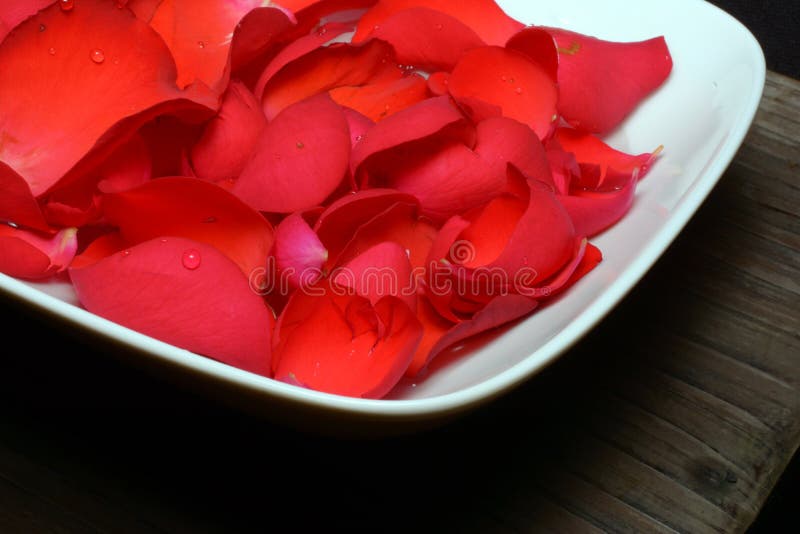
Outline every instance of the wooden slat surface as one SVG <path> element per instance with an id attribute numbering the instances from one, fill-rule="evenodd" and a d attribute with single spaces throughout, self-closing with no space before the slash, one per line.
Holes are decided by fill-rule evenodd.
<path id="1" fill-rule="evenodd" d="M 342 441 L 299 435 L 253 418 L 119 364 L 105 354 L 57 332 L 33 338 L 17 331 L 32 320 L 2 303 L 4 335 L 29 347 L 23 355 L 4 346 L 0 360 L 0 532 L 263 532 L 277 519 L 291 520 L 298 528 L 480 532 L 742 532 L 751 524 L 800 441 L 800 83 L 771 73 L 760 112 L 743 148 L 703 208 L 656 267 L 595 332 L 551 368 L 505 398 L 453 424 L 426 434 L 368 442 Z"/>

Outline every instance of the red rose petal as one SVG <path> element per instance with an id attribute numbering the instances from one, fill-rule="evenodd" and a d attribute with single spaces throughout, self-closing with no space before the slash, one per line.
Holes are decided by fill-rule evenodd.
<path id="1" fill-rule="evenodd" d="M 470 49 L 486 45 L 473 30 L 452 16 L 429 8 L 419 7 L 404 10 L 391 15 L 372 31 L 371 37 L 387 41 L 394 47 L 399 63 L 423 70 L 430 71 L 438 70 L 451 71 L 463 53 Z"/>
<path id="2" fill-rule="evenodd" d="M 441 317 L 426 299 L 420 299 L 417 316 L 424 329 L 423 338 L 406 373 L 407 377 L 414 377 L 424 370 L 433 359 L 444 350 L 458 342 L 506 324 L 531 313 L 538 305 L 537 301 L 524 296 L 511 294 L 494 298 L 481 310 L 470 319 L 455 324 Z"/>
<path id="3" fill-rule="evenodd" d="M 237 25 L 232 37 L 230 56 L 230 72 L 234 74 L 240 72 L 254 64 L 258 64 L 258 60 L 274 53 L 280 48 L 296 26 L 297 22 L 291 12 L 275 4 L 267 3 L 269 7 L 257 7 L 248 12 Z M 261 5 L 265 5 L 265 1 L 261 0 Z"/>
<path id="4" fill-rule="evenodd" d="M 449 87 L 448 89 L 450 73 L 448 72 L 439 71 L 431 74 L 428 78 L 428 89 L 433 95 L 440 96 L 449 95 Z"/>
<path id="5" fill-rule="evenodd" d="M 214 100 L 196 90 L 181 92 L 175 86 L 175 67 L 169 51 L 161 39 L 151 28 L 127 11 L 118 9 L 114 3 L 101 0 L 81 0 L 80 9 L 64 12 L 55 4 L 24 22 L 0 46 L 0 113 L 3 117 L 3 132 L 0 136 L 0 158 L 27 181 L 35 197 L 48 190 L 101 141 L 95 152 L 102 146 L 109 151 L 120 144 L 148 118 L 142 112 L 166 112 L 193 106 L 192 99 L 213 108 Z M 116 124 L 114 135 L 104 135 Z M 45 25 L 46 31 L 40 32 L 40 25 Z"/>
<path id="6" fill-rule="evenodd" d="M 637 181 L 635 177 L 631 177 L 628 182 L 619 191 L 607 192 L 579 192 L 566 196 L 559 196 L 559 200 L 568 213 L 573 222 L 577 234 L 588 237 L 594 236 L 620 220 L 629 210 L 634 200 Z"/>
<path id="7" fill-rule="evenodd" d="M 351 142 L 346 120 L 341 108 L 331 100 L 327 94 L 321 94 L 288 107 L 264 129 L 252 157 L 245 167 L 233 189 L 234 193 L 255 208 L 263 211 L 285 213 L 302 210 L 318 205 L 332 193 L 342 181 L 349 167 L 351 147 Z"/>
<path id="8" fill-rule="evenodd" d="M 527 27 L 511 37 L 506 44 L 506 48 L 522 53 L 533 60 L 545 70 L 553 81 L 557 83 L 559 62 L 558 46 L 553 36 L 545 29 L 534 27 Z"/>
<path id="9" fill-rule="evenodd" d="M 0 272 L 15 277 L 27 279 L 43 279 L 62 271 L 67 268 L 74 257 L 77 250 L 77 230 L 73 228 L 64 229 L 53 236 L 36 233 L 2 224 L 0 224 Z"/>
<path id="10" fill-rule="evenodd" d="M 266 16 L 262 22 L 260 35 L 264 42 L 292 26 L 292 22 L 287 15 L 280 10 L 272 8 L 262 8 L 262 0 L 242 0 L 221 2 L 217 0 L 163 0 L 148 22 L 159 33 L 169 47 L 178 67 L 178 86 L 184 88 L 198 79 L 216 92 L 222 92 L 226 86 L 230 67 L 229 62 L 232 42 L 236 39 L 237 24 L 251 11 L 259 7 Z M 261 48 L 262 43 L 247 43 L 248 48 Z"/>
<path id="11" fill-rule="evenodd" d="M 240 175 L 250 157 L 267 122 L 259 103 L 250 91 L 241 82 L 234 80 L 229 86 L 224 98 L 218 115 L 208 123 L 200 139 L 191 150 L 190 158 L 192 168 L 196 176 L 208 181 L 217 182 L 225 180 L 233 181 Z"/>
<path id="12" fill-rule="evenodd" d="M 26 19 L 54 2 L 54 0 L 4 0 L 0 7 L 0 41 L 1 43 L 9 32 Z M 46 31 L 46 26 L 45 28 L 40 31 Z"/>
<path id="13" fill-rule="evenodd" d="M 515 120 L 503 117 L 494 117 L 481 122 L 477 127 L 477 142 L 474 150 L 481 158 L 492 166 L 495 173 L 501 173 L 505 180 L 508 162 L 512 164 L 526 176 L 549 184 L 553 183 L 548 159 L 543 146 L 537 135 L 526 125 Z"/>
<path id="14" fill-rule="evenodd" d="M 149 181 L 152 176 L 152 163 L 149 151 L 143 136 L 136 134 L 133 139 L 110 156 L 107 162 L 99 168 L 98 174 L 101 178 L 96 187 L 103 193 L 116 193 L 126 191 L 142 185 Z"/>
<path id="15" fill-rule="evenodd" d="M 275 379 L 282 380 L 291 378 L 309 388 L 329 393 L 368 398 L 380 398 L 387 394 L 400 379 L 411 361 L 422 334 L 422 328 L 414 315 L 405 303 L 393 297 L 384 297 L 373 306 L 363 297 L 351 295 L 337 295 L 326 283 L 319 286 L 321 294 L 313 295 L 302 292 L 295 293 L 280 317 L 275 331 L 273 347 L 273 366 Z"/>
<path id="16" fill-rule="evenodd" d="M 80 301 L 87 310 L 124 326 L 166 342 L 258 374 L 269 375 L 271 330 L 274 323 L 273 315 L 260 296 L 251 290 L 248 279 L 234 262 L 210 245 L 186 239 L 170 237 L 148 241 L 87 266 L 70 270 L 70 276 Z"/>
<path id="17" fill-rule="evenodd" d="M 351 86 L 361 86 L 366 84 L 399 79 L 403 75 L 396 66 L 391 45 L 382 41 L 374 40 L 359 46 L 344 44 L 337 44 L 315 50 L 288 64 L 272 77 L 265 87 L 262 102 L 265 113 L 270 120 L 288 106 L 312 96 L 338 87 Z"/>
<path id="18" fill-rule="evenodd" d="M 492 108 L 476 107 L 476 102 L 499 108 L 504 116 L 515 119 L 530 126 L 542 140 L 548 135 L 556 118 L 557 88 L 545 69 L 521 53 L 498 47 L 482 47 L 465 53 L 451 74 L 448 85 L 451 96 L 470 109 L 473 120 L 480 121 L 490 117 L 488 109 Z"/>
<path id="19" fill-rule="evenodd" d="M 17 225 L 23 226 L 42 231 L 49 231 L 50 229 L 33 195 L 27 182 L 17 173 L 7 165 L 0 161 L 0 201 L 0 222 L 11 222 Z"/>
<path id="20" fill-rule="evenodd" d="M 398 244 L 393 242 L 384 242 L 373 246 L 354 258 L 342 267 L 336 269 L 331 276 L 332 282 L 338 286 L 351 289 L 356 294 L 367 298 L 375 306 L 381 298 L 388 296 L 396 297 L 403 301 L 412 310 L 416 310 L 417 302 L 415 282 L 412 276 L 412 270 L 406 250 Z"/>
<path id="21" fill-rule="evenodd" d="M 371 189 L 344 196 L 333 203 L 321 214 L 314 228 L 321 241 L 329 251 L 329 261 L 335 265 L 341 253 L 353 237 L 356 230 L 396 204 L 401 203 L 417 206 L 417 202 L 413 197 L 394 190 L 382 189 Z"/>
<path id="22" fill-rule="evenodd" d="M 136 189 L 104 197 L 103 205 L 108 222 L 118 227 L 123 237 L 131 246 L 161 236 L 175 236 L 194 240 L 212 245 L 238 265 L 247 277 L 266 265 L 268 254 L 273 242 L 273 230 L 269 222 L 230 193 L 213 184 L 192 178 L 160 178 Z"/>
<path id="23" fill-rule="evenodd" d="M 366 116 L 353 109 L 345 107 L 343 108 L 343 112 L 347 121 L 351 139 L 351 146 L 355 147 L 365 136 L 368 131 L 374 126 L 375 122 Z"/>
<path id="24" fill-rule="evenodd" d="M 116 230 L 114 232 L 102 235 L 93 240 L 80 254 L 76 256 L 70 265 L 71 268 L 81 268 L 95 263 L 117 252 L 120 252 L 128 248 L 128 244 Z"/>
<path id="25" fill-rule="evenodd" d="M 427 90 L 427 80 L 416 74 L 387 82 L 369 84 L 358 87 L 347 86 L 333 89 L 329 92 L 333 100 L 343 106 L 356 110 L 376 122 L 423 101 L 428 97 Z"/>
<path id="26" fill-rule="evenodd" d="M 448 97 L 444 96 L 425 100 L 390 117 L 376 124 L 353 149 L 352 160 L 353 169 L 357 169 L 366 159 L 375 154 L 408 142 L 424 138 L 439 132 L 449 125 L 465 121 L 464 117 L 460 112 L 450 101 Z"/>
<path id="27" fill-rule="evenodd" d="M 322 275 L 322 268 L 328 257 L 328 252 L 316 234 L 300 214 L 292 214 L 283 220 L 276 229 L 273 253 L 276 260 L 277 267 L 281 274 L 281 279 L 286 279 L 292 287 L 307 287 L 316 283 Z"/>
<path id="28" fill-rule="evenodd" d="M 328 23 L 314 31 L 290 43 L 271 59 L 260 76 L 255 87 L 254 93 L 259 99 L 263 94 L 267 83 L 283 68 L 290 63 L 319 48 L 344 33 L 352 31 L 354 25 L 343 23 Z"/>
<path id="29" fill-rule="evenodd" d="M 354 228 L 341 228 L 352 237 L 343 249 L 334 251 L 331 255 L 330 267 L 350 261 L 354 258 L 380 243 L 391 242 L 398 244 L 405 252 L 416 275 L 420 275 L 424 272 L 426 261 L 432 245 L 439 230 L 429 220 L 419 217 L 419 205 L 415 202 L 399 201 L 381 213 Z"/>
<path id="30" fill-rule="evenodd" d="M 490 45 L 504 45 L 509 38 L 523 28 L 523 24 L 511 18 L 492 0 L 464 0 L 457 2 L 450 0 L 381 0 L 363 16 L 359 23 L 357 32 L 354 37 L 354 42 L 359 42 L 366 39 L 374 31 L 379 28 L 390 16 L 401 11 L 416 7 L 424 7 L 444 13 L 458 20 L 476 33 L 486 43 Z"/>
<path id="31" fill-rule="evenodd" d="M 653 153 L 636 155 L 631 155 L 614 149 L 598 138 L 593 135 L 568 128 L 558 128 L 555 133 L 554 139 L 564 150 L 572 153 L 581 166 L 587 164 L 599 167 L 599 176 L 595 188 L 602 186 L 609 171 L 619 174 L 626 184 L 634 174 L 640 180 L 644 178 L 662 148 L 656 149 Z"/>
<path id="32" fill-rule="evenodd" d="M 664 38 L 660 37 L 636 43 L 619 43 L 606 41 L 557 28 L 545 28 L 556 39 L 559 49 L 559 67 L 558 76 L 560 95 L 558 106 L 560 113 L 572 126 L 591 133 L 606 133 L 614 129 L 645 98 L 665 81 L 672 69 L 672 60 Z"/>

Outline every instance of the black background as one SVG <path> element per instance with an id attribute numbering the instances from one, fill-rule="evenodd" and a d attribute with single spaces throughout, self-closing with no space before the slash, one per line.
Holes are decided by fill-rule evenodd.
<path id="1" fill-rule="evenodd" d="M 484 438 L 513 439 L 513 404 L 546 401 L 548 392 L 525 387 L 506 398 L 436 433 L 431 450 L 422 450 L 416 437 L 366 444 L 314 438 L 279 429 L 109 358 L 108 353 L 66 332 L 54 331 L 51 326 L 0 298 L 0 323 L 3 335 L 0 359 L 0 446 L 51 468 L 40 476 L 84 481 L 90 492 L 114 494 L 109 500 L 118 504 L 128 494 L 137 496 L 132 511 L 113 507 L 107 514 L 130 514 L 131 519 L 156 516 L 168 518 L 163 530 L 191 530 L 199 524 L 213 530 L 222 524 L 244 527 L 244 522 L 261 521 L 265 527 L 277 519 L 289 519 L 300 529 L 313 521 L 312 516 L 323 520 L 350 515 L 375 528 L 400 524 L 404 519 L 436 516 L 445 507 L 458 506 L 459 498 L 440 494 L 459 484 L 468 492 L 470 485 L 490 480 L 488 473 L 474 471 L 474 465 L 487 465 L 485 458 L 475 462 L 474 454 L 502 455 L 503 446 L 496 444 L 477 449 L 471 441 Z M 800 28 L 800 2 L 718 0 L 713 2 L 741 19 L 762 42 L 770 68 L 796 78 L 800 77 L 796 37 L 791 33 Z M 783 520 L 793 518 L 800 495 L 798 488 L 798 462 L 796 458 L 768 503 L 753 532 L 777 531 Z M 344 481 L 373 498 L 368 502 L 355 502 L 339 491 Z M 281 492 L 251 492 L 240 486 L 243 479 L 268 487 L 280 487 Z M 569 373 L 571 356 L 550 373 Z M 425 480 L 424 488 L 414 482 Z M 0 497 L 0 518 L 4 504 Z"/>

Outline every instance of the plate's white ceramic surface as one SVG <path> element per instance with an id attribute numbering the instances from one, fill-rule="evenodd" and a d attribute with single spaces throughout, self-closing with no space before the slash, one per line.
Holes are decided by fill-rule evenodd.
<path id="1" fill-rule="evenodd" d="M 622 222 L 593 241 L 604 251 L 605 261 L 559 300 L 477 349 L 416 383 L 399 387 L 390 400 L 375 401 L 339 397 L 306 390 L 256 376 L 160 342 L 101 319 L 77 307 L 68 283 L 28 284 L 0 275 L 0 289 L 31 305 L 43 309 L 70 322 L 133 347 L 168 368 L 209 376 L 214 384 L 230 388 L 254 402 L 301 408 L 324 417 L 335 414 L 375 420 L 429 419 L 466 409 L 505 391 L 545 367 L 593 327 L 636 284 L 678 234 L 714 186 L 739 147 L 754 116 L 763 89 L 765 68 L 762 50 L 749 32 L 730 16 L 701 0 L 636 0 L 563 0 L 544 2 L 507 0 L 500 2 L 511 15 L 527 23 L 558 26 L 612 40 L 631 41 L 665 35 L 674 59 L 674 70 L 668 82 L 609 139 L 613 146 L 635 153 L 647 152 L 662 144 L 666 147 L 663 156 L 639 189 L 633 209 Z"/>

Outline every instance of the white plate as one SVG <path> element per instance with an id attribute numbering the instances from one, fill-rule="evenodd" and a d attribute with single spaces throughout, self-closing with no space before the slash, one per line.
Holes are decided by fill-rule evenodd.
<path id="1" fill-rule="evenodd" d="M 599 322 L 625 296 L 666 249 L 702 203 L 729 164 L 751 124 L 763 90 L 765 71 L 764 55 L 755 39 L 742 25 L 718 8 L 700 0 L 637 0 L 564 0 L 545 2 L 507 0 L 500 3 L 513 16 L 528 23 L 558 26 L 612 40 L 640 40 L 664 34 L 674 58 L 674 71 L 665 86 L 649 100 L 609 139 L 614 146 L 636 153 L 647 152 L 663 143 L 666 152 L 639 189 L 632 212 L 618 225 L 594 240 L 604 253 L 605 261 L 559 300 L 415 384 L 404 384 L 393 393 L 391 400 L 367 400 L 339 397 L 298 388 L 244 372 L 158 341 L 105 320 L 78 308 L 68 283 L 35 284 L 25 283 L 0 275 L 0 290 L 69 322 L 136 349 L 141 360 L 159 364 L 155 368 L 174 371 L 176 367 L 185 375 L 205 377 L 212 387 L 240 397 L 263 413 L 274 407 L 303 415 L 303 426 L 324 425 L 342 416 L 371 424 L 409 422 L 437 419 L 473 407 L 506 391 L 548 365 Z"/>

